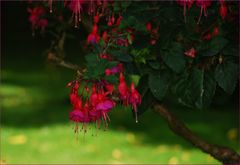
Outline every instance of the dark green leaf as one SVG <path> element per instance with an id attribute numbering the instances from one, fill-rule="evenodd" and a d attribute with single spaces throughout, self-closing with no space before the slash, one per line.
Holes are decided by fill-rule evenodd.
<path id="1" fill-rule="evenodd" d="M 236 64 L 232 62 L 224 62 L 226 63 L 218 64 L 215 70 L 215 78 L 218 84 L 226 93 L 231 94 L 232 94 L 235 88 L 237 82 L 238 76 L 238 68 Z"/>
<path id="2" fill-rule="evenodd" d="M 148 83 L 148 75 L 147 74 L 143 76 L 142 76 L 139 81 L 137 88 L 138 92 L 143 96 L 149 88 Z"/>
<path id="3" fill-rule="evenodd" d="M 131 56 L 125 51 L 121 50 L 117 50 L 115 51 L 111 51 L 111 53 L 118 61 L 125 62 L 131 62 L 133 60 Z"/>
<path id="4" fill-rule="evenodd" d="M 151 91 L 148 89 L 144 95 L 142 95 L 142 102 L 138 107 L 138 112 L 137 110 L 138 116 L 142 114 L 148 110 L 149 110 L 149 109 L 153 104 L 155 101 L 154 97 Z"/>
<path id="5" fill-rule="evenodd" d="M 216 85 L 215 79 L 214 78 L 214 74 L 210 72 L 208 72 L 201 70 L 195 68 L 190 74 L 185 74 L 179 79 L 174 88 L 174 92 L 178 97 L 178 101 L 183 104 L 189 107 L 195 107 L 199 109 L 202 109 L 210 105 L 210 104 L 215 93 Z"/>
<path id="6" fill-rule="evenodd" d="M 195 105 L 196 105 L 197 108 L 202 109 L 210 105 L 210 104 L 215 93 L 216 87 L 216 82 L 214 78 L 214 74 L 213 73 L 205 72 L 204 73 L 204 78 L 201 85 L 202 90 L 201 91 L 200 96 L 198 100 Z"/>
<path id="7" fill-rule="evenodd" d="M 168 66 L 174 71 L 178 73 L 182 72 L 185 67 L 185 58 L 183 54 L 183 49 L 181 45 L 182 44 L 177 43 L 173 43 L 169 49 L 165 51 L 162 51 L 161 56 L 163 60 L 167 65 Z"/>
<path id="8" fill-rule="evenodd" d="M 170 76 L 169 72 L 165 71 L 162 71 L 162 72 L 155 74 L 157 73 L 151 73 L 149 76 L 149 86 L 152 93 L 155 97 L 157 99 L 161 101 L 165 95 L 168 89 L 169 82 L 170 78 Z"/>
<path id="9" fill-rule="evenodd" d="M 229 40 L 227 40 L 222 37 L 215 37 L 217 38 L 213 38 L 210 42 L 205 42 L 203 43 L 200 51 L 203 56 L 213 56 L 217 54 L 221 51 L 222 51 L 225 46 L 227 45 L 228 41 Z"/>

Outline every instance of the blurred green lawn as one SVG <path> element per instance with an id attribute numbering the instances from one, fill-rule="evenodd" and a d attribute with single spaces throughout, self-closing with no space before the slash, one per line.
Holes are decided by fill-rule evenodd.
<path id="1" fill-rule="evenodd" d="M 73 79 L 73 72 L 65 69 L 59 69 L 50 66 L 44 63 L 44 59 L 41 55 L 41 50 L 34 48 L 28 51 L 29 55 L 21 56 L 10 54 L 19 51 L 23 53 L 23 47 L 15 50 L 5 52 L 2 64 L 2 83 L 0 87 L 1 107 L 1 163 L 112 163 L 168 163 L 172 164 L 183 163 L 214 163 L 221 164 L 208 155 L 195 148 L 171 132 L 163 119 L 151 111 L 147 111 L 144 115 L 140 116 L 138 125 L 135 123 L 130 109 L 125 109 L 119 106 L 110 113 L 111 123 L 107 131 L 97 131 L 92 127 L 84 136 L 81 131 L 77 139 L 73 131 L 73 125 L 68 119 L 68 114 L 71 107 L 68 101 L 68 97 L 69 90 L 65 87 L 67 83 Z M 220 109 L 216 108 L 211 108 L 204 110 L 192 110 L 176 105 L 169 105 L 170 109 L 174 114 L 187 123 L 188 126 L 202 137 L 213 143 L 226 145 L 237 149 L 236 131 L 237 119 L 236 114 L 232 105 L 226 106 Z"/>

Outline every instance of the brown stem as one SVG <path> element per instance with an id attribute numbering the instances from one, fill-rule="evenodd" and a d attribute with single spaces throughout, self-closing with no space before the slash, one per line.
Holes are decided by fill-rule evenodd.
<path id="1" fill-rule="evenodd" d="M 167 122 L 170 128 L 173 132 L 186 140 L 198 148 L 214 157 L 216 159 L 222 162 L 227 164 L 231 163 L 238 164 L 240 163 L 240 155 L 232 149 L 227 147 L 220 146 L 213 144 L 211 144 L 202 139 L 189 130 L 189 129 L 184 123 L 180 121 L 172 114 L 165 108 L 161 105 L 155 105 L 154 108 L 154 110 L 164 118 Z"/>

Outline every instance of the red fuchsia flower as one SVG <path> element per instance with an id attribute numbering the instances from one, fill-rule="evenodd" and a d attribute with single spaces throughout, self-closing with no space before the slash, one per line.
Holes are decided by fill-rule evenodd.
<path id="1" fill-rule="evenodd" d="M 183 53 L 187 56 L 193 58 L 195 58 L 197 54 L 197 50 L 196 52 L 195 48 L 192 48 Z"/>
<path id="2" fill-rule="evenodd" d="M 135 114 L 136 122 L 136 123 L 138 122 L 137 115 L 137 105 L 141 104 L 141 96 L 135 88 L 134 84 L 132 81 L 130 89 L 129 102 L 131 104 Z"/>
<path id="3" fill-rule="evenodd" d="M 90 102 L 92 106 L 96 106 L 96 105 L 98 102 L 98 94 L 96 90 L 96 86 L 94 86 L 96 85 L 92 86 L 92 92 L 90 96 Z"/>
<path id="4" fill-rule="evenodd" d="M 179 5 L 184 7 L 184 9 L 183 13 L 185 22 L 186 22 L 186 10 L 187 6 L 189 10 L 190 9 L 194 2 L 194 0 L 177 0 L 177 2 Z"/>
<path id="5" fill-rule="evenodd" d="M 119 26 L 121 22 L 122 18 L 122 16 L 120 14 L 116 22 L 116 26 Z"/>
<path id="6" fill-rule="evenodd" d="M 204 13 L 205 18 L 207 15 L 207 6 L 208 8 L 211 4 L 211 1 L 209 0 L 196 0 L 196 6 L 200 7 L 201 9 L 199 18 L 197 24 L 199 24 L 203 13 Z"/>
<path id="7" fill-rule="evenodd" d="M 219 35 L 219 28 L 217 27 L 216 26 L 213 30 L 213 36 L 215 36 L 215 37 Z"/>
<path id="8" fill-rule="evenodd" d="M 100 36 L 97 34 L 98 28 L 98 26 L 95 24 L 93 27 L 92 32 L 88 35 L 87 40 L 87 44 L 91 44 L 89 43 L 93 44 L 97 44 L 100 40 Z"/>
<path id="9" fill-rule="evenodd" d="M 114 90 L 114 85 L 112 84 L 106 84 L 105 87 L 107 91 L 108 94 L 112 95 L 112 94 Z"/>
<path id="10" fill-rule="evenodd" d="M 29 20 L 32 25 L 32 28 L 33 30 L 38 28 L 38 27 L 42 28 L 43 31 L 44 29 L 48 24 L 48 21 L 47 20 L 42 18 L 45 14 L 46 13 L 44 8 L 42 7 L 36 7 L 32 9 L 28 8 L 28 12 L 30 13 Z"/>
<path id="11" fill-rule="evenodd" d="M 110 54 L 100 54 L 99 56 L 100 58 L 105 59 L 111 61 L 112 59 L 112 58 Z"/>
<path id="12" fill-rule="evenodd" d="M 224 1 L 220 1 L 220 5 L 219 12 L 220 15 L 223 20 L 225 19 L 228 13 L 228 9 L 227 6 L 226 6 Z"/>
<path id="13" fill-rule="evenodd" d="M 206 41 L 211 40 L 212 37 L 210 32 L 208 32 L 205 34 L 204 35 L 202 38 L 204 40 L 208 40 Z"/>
<path id="14" fill-rule="evenodd" d="M 108 35 L 107 31 L 104 31 L 102 35 L 103 40 L 105 43 L 108 39 Z"/>
<path id="15" fill-rule="evenodd" d="M 152 26 L 150 22 L 149 21 L 146 25 L 146 30 L 149 32 L 151 32 Z"/>
<path id="16" fill-rule="evenodd" d="M 106 70 L 105 68 L 105 75 L 108 76 L 112 74 L 111 69 L 107 68 Z"/>
<path id="17" fill-rule="evenodd" d="M 118 89 L 120 96 L 119 96 L 121 100 L 122 100 L 124 105 L 128 105 L 129 91 L 126 83 L 122 72 L 121 72 L 119 76 L 119 82 L 120 80 L 118 87 Z"/>
<path id="18" fill-rule="evenodd" d="M 99 21 L 99 14 L 97 13 L 98 14 L 94 16 L 94 24 L 97 24 Z"/>

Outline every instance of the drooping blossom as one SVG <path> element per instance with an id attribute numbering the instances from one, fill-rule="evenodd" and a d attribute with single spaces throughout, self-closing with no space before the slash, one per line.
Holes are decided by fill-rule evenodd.
<path id="1" fill-rule="evenodd" d="M 135 88 L 134 83 L 131 83 L 129 98 L 129 104 L 131 104 L 134 112 L 135 113 L 136 123 L 138 122 L 137 113 L 137 105 L 141 104 L 141 96 Z"/>
<path id="2" fill-rule="evenodd" d="M 88 35 L 87 40 L 87 44 L 91 44 L 89 43 L 93 44 L 97 44 L 100 40 L 100 37 L 97 32 L 98 32 L 98 26 L 95 24 L 92 29 L 92 32 Z"/>
<path id="3" fill-rule="evenodd" d="M 228 9 L 224 1 L 222 0 L 220 2 L 220 4 L 219 13 L 222 19 L 224 20 L 226 17 L 228 13 Z"/>
<path id="4" fill-rule="evenodd" d="M 118 87 L 119 95 L 121 96 L 119 96 L 121 100 L 122 100 L 124 105 L 128 105 L 129 91 L 126 83 L 122 72 L 121 72 L 119 76 L 119 82 L 120 80 Z"/>
<path id="5" fill-rule="evenodd" d="M 200 13 L 197 24 L 199 24 L 202 16 L 203 13 L 206 18 L 207 16 L 207 8 L 211 5 L 211 1 L 209 0 L 196 0 L 196 6 L 200 7 L 201 10 Z"/>
<path id="6" fill-rule="evenodd" d="M 81 3 L 83 3 L 83 0 L 71 0 L 70 4 L 69 5 L 70 10 L 72 10 L 73 16 L 71 17 L 74 17 L 75 27 L 79 26 L 78 25 L 78 22 L 81 21 L 81 9 L 82 11 Z"/>
<path id="7" fill-rule="evenodd" d="M 194 2 L 194 0 L 177 0 L 177 3 L 181 6 L 183 6 L 184 10 L 183 9 L 184 20 L 186 23 L 186 10 L 187 8 L 190 9 Z"/>
<path id="8" fill-rule="evenodd" d="M 45 29 L 45 28 L 48 24 L 48 20 L 44 18 L 43 18 L 46 13 L 44 8 L 40 6 L 36 7 L 35 7 L 31 9 L 32 8 L 28 8 L 28 13 L 29 11 L 30 15 L 28 19 L 32 26 L 32 29 L 33 31 L 39 27 L 43 30 Z"/>

